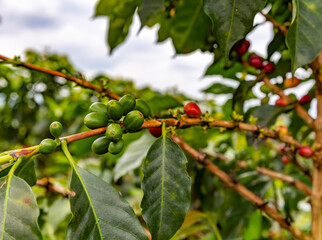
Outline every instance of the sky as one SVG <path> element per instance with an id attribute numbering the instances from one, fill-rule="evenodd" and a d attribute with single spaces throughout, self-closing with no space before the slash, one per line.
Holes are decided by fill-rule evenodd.
<path id="1" fill-rule="evenodd" d="M 128 37 L 125 43 L 116 49 L 111 56 L 109 55 L 106 40 L 107 18 L 102 17 L 93 19 L 95 1 L 81 0 L 34 0 L 30 1 L 20 0 L 0 0 L 0 13 L 2 20 L 0 26 L 0 54 L 10 57 L 21 55 L 26 49 L 32 48 L 40 51 L 46 49 L 68 55 L 73 64 L 84 74 L 89 77 L 102 72 L 114 77 L 121 77 L 133 80 L 138 87 L 149 85 L 156 90 L 165 91 L 170 88 L 174 88 L 192 97 L 202 98 L 201 91 L 215 81 L 220 81 L 219 77 L 214 76 L 203 78 L 203 74 L 207 66 L 211 64 L 213 58 L 211 54 L 197 51 L 191 54 L 176 56 L 170 39 L 161 44 L 156 44 L 158 26 L 152 28 L 145 28 L 138 34 L 140 26 L 139 20 L 136 14 Z M 250 50 L 255 51 L 264 57 L 266 53 L 266 46 L 272 38 L 272 25 L 266 22 L 260 31 L 256 31 L 249 36 L 252 45 Z M 256 16 L 256 22 L 262 22 L 264 17 Z"/>
<path id="2" fill-rule="evenodd" d="M 120 77 L 133 80 L 137 87 L 149 86 L 155 90 L 163 92 L 174 88 L 192 98 L 200 99 L 205 98 L 215 98 L 210 94 L 202 94 L 202 90 L 215 83 L 223 80 L 218 76 L 212 76 L 202 77 L 206 69 L 212 62 L 213 56 L 209 53 L 202 53 L 198 51 L 185 55 L 176 55 L 170 39 L 160 44 L 156 44 L 158 26 L 151 28 L 144 28 L 139 33 L 140 23 L 136 14 L 126 42 L 114 50 L 112 55 L 108 54 L 109 50 L 106 44 L 107 17 L 93 18 L 96 1 L 80 0 L 34 0 L 30 1 L 22 0 L 0 0 L 0 14 L 1 18 L 0 29 L 0 54 L 10 57 L 22 55 L 25 50 L 30 48 L 40 51 L 45 49 L 67 55 L 76 68 L 88 78 L 100 73 L 104 73 L 112 77 Z M 261 56 L 266 58 L 266 49 L 273 36 L 273 28 L 271 23 L 265 22 L 263 16 L 257 13 L 254 23 L 264 23 L 259 27 L 254 29 L 246 38 L 251 42 L 250 50 Z M 295 93 L 300 99 L 314 83 L 312 82 L 303 87 L 303 83 L 297 88 L 287 90 L 286 93 Z M 217 103 L 222 103 L 231 96 L 216 97 Z M 246 108 L 260 104 L 258 100 L 248 102 Z M 270 104 L 274 104 L 278 96 L 270 98 Z M 265 97 L 259 91 L 255 89 L 255 93 L 261 97 Z M 310 110 L 311 115 L 315 116 L 317 112 Z M 311 103 L 314 107 L 315 102 Z"/>

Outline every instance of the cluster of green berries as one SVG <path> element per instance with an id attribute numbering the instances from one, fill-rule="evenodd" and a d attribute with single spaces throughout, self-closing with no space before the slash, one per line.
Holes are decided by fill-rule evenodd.
<path id="1" fill-rule="evenodd" d="M 94 129 L 107 126 L 105 136 L 99 138 L 94 141 L 92 145 L 92 151 L 97 154 L 104 154 L 108 152 L 112 154 L 117 154 L 121 152 L 124 145 L 124 141 L 122 138 L 124 131 L 131 132 L 135 132 L 139 130 L 144 122 L 144 118 L 147 118 L 150 114 L 150 109 L 146 102 L 141 99 L 136 99 L 130 95 L 124 95 L 119 101 L 115 100 L 110 100 L 106 105 L 100 101 L 92 104 L 89 109 L 90 113 L 85 116 L 84 123 L 89 129 Z M 121 124 L 120 121 L 123 117 L 123 121 Z"/>
<path id="2" fill-rule="evenodd" d="M 39 152 L 43 154 L 48 154 L 54 152 L 56 149 L 60 144 L 59 137 L 61 136 L 63 128 L 61 123 L 57 121 L 53 122 L 52 122 L 49 129 L 50 129 L 50 132 L 55 139 L 56 140 L 50 139 L 46 139 L 42 140 L 39 146 Z"/>

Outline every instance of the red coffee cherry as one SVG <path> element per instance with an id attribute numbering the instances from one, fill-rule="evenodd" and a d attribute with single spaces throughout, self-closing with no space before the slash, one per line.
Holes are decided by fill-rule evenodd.
<path id="1" fill-rule="evenodd" d="M 303 105 L 310 103 L 311 99 L 310 95 L 307 94 L 303 96 L 299 101 L 300 104 Z"/>
<path id="2" fill-rule="evenodd" d="M 263 63 L 261 57 L 257 56 L 258 55 L 254 55 L 250 57 L 249 60 L 249 64 L 254 67 L 258 69 L 262 69 L 263 67 Z"/>
<path id="3" fill-rule="evenodd" d="M 267 62 L 263 64 L 264 72 L 267 74 L 272 74 L 270 73 L 274 72 L 275 68 L 274 64 L 270 62 Z"/>
<path id="4" fill-rule="evenodd" d="M 249 46 L 250 46 L 250 42 L 247 40 L 246 40 L 242 43 L 237 44 L 234 48 L 235 50 L 238 54 L 240 56 L 244 55 L 248 50 Z"/>
<path id="5" fill-rule="evenodd" d="M 290 163 L 290 160 L 288 156 L 284 155 L 282 157 L 282 163 L 286 165 L 286 164 Z"/>
<path id="6" fill-rule="evenodd" d="M 308 158 L 312 157 L 313 153 L 312 149 L 311 148 L 307 146 L 303 146 L 304 147 L 300 147 L 298 150 L 299 155 L 303 157 Z"/>
<path id="7" fill-rule="evenodd" d="M 288 99 L 284 98 L 279 98 L 275 103 L 276 106 L 279 106 L 284 107 L 288 105 L 289 103 Z"/>
<path id="8" fill-rule="evenodd" d="M 162 128 L 161 127 L 159 128 L 149 128 L 149 133 L 150 131 L 151 135 L 157 138 L 161 136 L 162 134 Z"/>
<path id="9" fill-rule="evenodd" d="M 201 115 L 201 111 L 198 105 L 192 102 L 187 103 L 184 107 L 184 111 L 187 115 L 188 117 L 195 118 L 199 118 Z"/>

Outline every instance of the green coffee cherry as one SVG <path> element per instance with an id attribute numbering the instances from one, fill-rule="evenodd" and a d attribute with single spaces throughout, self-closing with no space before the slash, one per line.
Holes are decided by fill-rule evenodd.
<path id="1" fill-rule="evenodd" d="M 100 102 L 96 102 L 92 104 L 89 109 L 90 112 L 100 112 L 107 113 L 106 110 L 106 105 L 104 103 Z"/>
<path id="2" fill-rule="evenodd" d="M 50 132 L 52 135 L 53 136 L 57 139 L 59 138 L 62 132 L 63 128 L 61 123 L 57 121 L 55 121 L 51 123 L 50 126 Z"/>
<path id="3" fill-rule="evenodd" d="M 104 136 L 102 137 L 101 137 L 97 139 L 92 143 L 92 147 L 91 147 L 93 152 L 100 155 L 103 154 L 107 153 L 108 151 L 109 145 L 111 141 L 106 137 Z"/>
<path id="4" fill-rule="evenodd" d="M 109 145 L 108 151 L 112 154 L 117 154 L 121 152 L 124 146 L 124 141 L 122 138 L 121 140 L 115 143 L 113 142 L 112 141 Z"/>
<path id="5" fill-rule="evenodd" d="M 270 98 L 267 96 L 265 96 L 265 97 L 261 99 L 261 104 L 263 105 L 268 104 Z"/>
<path id="6" fill-rule="evenodd" d="M 110 100 L 107 105 L 107 113 L 109 118 L 115 120 L 119 120 L 123 115 L 123 108 L 120 102 L 119 102 L 115 100 Z"/>
<path id="7" fill-rule="evenodd" d="M 142 113 L 141 112 L 137 110 L 132 110 L 134 111 L 129 112 L 125 117 L 123 121 L 123 124 L 124 128 L 130 132 L 133 132 L 138 131 L 141 127 L 144 121 L 144 117 Z"/>
<path id="8" fill-rule="evenodd" d="M 131 95 L 127 94 L 128 95 L 124 95 L 119 101 L 121 104 L 123 108 L 123 115 L 125 115 L 129 112 L 135 109 L 136 102 L 135 98 Z"/>
<path id="9" fill-rule="evenodd" d="M 57 143 L 52 139 L 46 139 L 42 140 L 39 146 L 39 152 L 43 154 L 48 154 L 54 152 L 57 147 Z"/>
<path id="10" fill-rule="evenodd" d="M 123 131 L 120 125 L 116 123 L 112 123 L 110 124 L 109 124 L 106 130 L 106 132 L 105 134 L 108 140 L 109 139 L 111 141 L 116 142 L 122 139 Z"/>
<path id="11" fill-rule="evenodd" d="M 268 94 L 268 93 L 272 92 L 272 90 L 268 85 L 264 84 L 260 87 L 260 89 L 263 93 Z"/>
<path id="12" fill-rule="evenodd" d="M 146 118 L 150 115 L 151 111 L 150 108 L 145 101 L 141 99 L 137 99 L 136 102 L 135 110 L 137 110 L 141 112 L 144 116 Z"/>
<path id="13" fill-rule="evenodd" d="M 101 127 L 105 127 L 108 123 L 108 118 L 106 113 L 98 112 L 94 112 L 87 114 L 84 119 L 84 123 L 88 128 L 93 129 Z"/>

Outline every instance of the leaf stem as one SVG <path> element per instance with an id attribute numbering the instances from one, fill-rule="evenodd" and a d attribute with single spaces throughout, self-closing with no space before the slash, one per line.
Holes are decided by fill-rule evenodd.
<path id="1" fill-rule="evenodd" d="M 0 165 L 8 163 L 11 163 L 9 162 L 15 159 L 10 155 L 3 155 L 5 156 L 0 156 Z"/>

